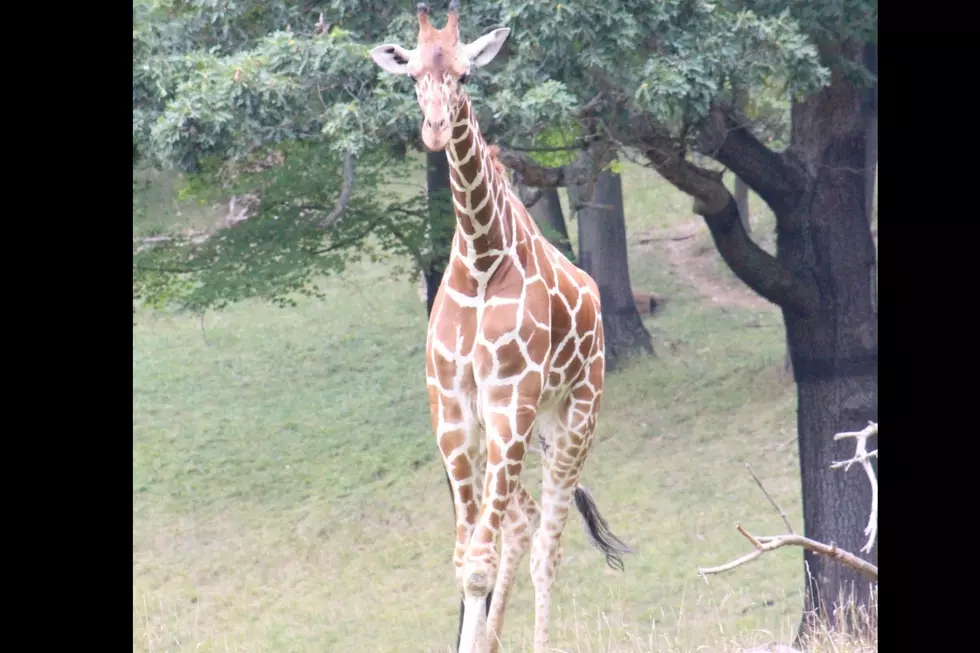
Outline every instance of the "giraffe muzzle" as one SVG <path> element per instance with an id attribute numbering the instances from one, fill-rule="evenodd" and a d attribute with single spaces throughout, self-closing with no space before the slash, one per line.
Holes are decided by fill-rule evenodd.
<path id="1" fill-rule="evenodd" d="M 442 118 L 434 121 L 425 119 L 423 123 L 422 134 L 422 139 L 426 147 L 430 150 L 435 152 L 444 150 L 450 139 L 451 133 L 450 124 L 448 118 Z"/>

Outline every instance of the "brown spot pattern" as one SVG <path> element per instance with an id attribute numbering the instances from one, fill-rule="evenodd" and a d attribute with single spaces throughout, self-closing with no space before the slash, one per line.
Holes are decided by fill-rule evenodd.
<path id="1" fill-rule="evenodd" d="M 456 506 L 457 532 L 454 559 L 464 585 L 475 577 L 496 578 L 496 536 L 502 532 L 504 544 L 518 542 L 503 562 L 498 582 L 511 583 L 514 568 L 530 542 L 529 527 L 541 520 L 530 563 L 536 587 L 549 586 L 559 559 L 559 538 L 564 527 L 574 487 L 593 438 L 603 382 L 603 336 L 598 292 L 593 281 L 554 250 L 509 188 L 506 171 L 497 157 L 499 149 L 483 140 L 469 101 L 454 81 L 463 73 L 456 30 L 435 30 L 426 19 L 420 22 L 421 63 L 412 74 L 425 77 L 435 96 L 449 98 L 455 143 L 448 145 L 457 226 L 451 262 L 430 319 L 426 364 L 431 418 L 436 432 L 443 421 L 453 425 L 439 437 L 439 448 L 450 470 Z M 519 484 L 528 440 L 538 415 L 546 378 L 552 405 L 552 443 L 545 461 L 545 488 L 542 493 L 543 511 Z M 486 304 L 492 298 L 520 299 L 521 304 Z M 480 453 L 481 427 L 485 427 L 486 449 Z M 496 384 L 494 377 L 513 379 L 509 384 Z M 481 173 L 483 181 L 470 190 L 466 190 Z M 539 620 L 537 635 L 548 630 Z M 487 627 L 501 618 L 491 614 Z M 488 225 L 488 233 L 472 237 Z M 470 212 L 485 201 L 481 211 Z"/>

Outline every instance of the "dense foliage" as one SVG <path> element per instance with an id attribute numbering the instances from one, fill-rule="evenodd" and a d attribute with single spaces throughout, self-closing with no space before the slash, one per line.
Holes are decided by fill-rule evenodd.
<path id="1" fill-rule="evenodd" d="M 201 311 L 256 296 L 282 305 L 292 303 L 292 294 L 318 296 L 316 282 L 318 275 L 341 272 L 352 260 L 392 253 L 415 259 L 424 250 L 424 201 L 416 192 L 405 199 L 380 198 L 373 192 L 386 161 L 374 152 L 360 157 L 356 174 L 363 182 L 356 184 L 346 210 L 356 219 L 339 219 L 332 223 L 325 237 L 323 225 L 336 207 L 343 183 L 338 156 L 316 144 L 293 141 L 279 147 L 284 163 L 238 174 L 230 182 L 211 182 L 241 196 L 257 197 L 252 216 L 237 223 L 202 234 L 174 235 L 170 241 L 145 248 L 136 258 L 138 273 L 134 279 L 146 284 L 140 296 L 159 307 L 173 300 L 185 309 Z M 199 183 L 210 175 L 200 174 L 194 178 Z"/>
<path id="2" fill-rule="evenodd" d="M 133 61 L 133 116 L 134 164 L 170 167 L 186 172 L 204 196 L 263 191 L 250 219 L 224 229 L 218 239 L 141 250 L 134 258 L 134 293 L 154 303 L 183 296 L 186 305 L 201 308 L 254 295 L 280 300 L 291 292 L 306 289 L 317 274 L 341 270 L 344 259 L 367 245 L 425 259 L 419 212 L 423 197 L 392 207 L 372 191 L 403 174 L 385 155 L 395 146 L 418 147 L 418 110 L 410 81 L 379 73 L 367 52 L 382 41 L 414 46 L 417 27 L 412 4 L 389 2 L 264 3 L 251 0 L 134 0 Z M 468 41 L 501 24 L 512 29 L 500 61 L 468 83 L 485 132 L 502 144 L 525 148 L 585 145 L 584 136 L 610 138 L 627 147 L 637 132 L 637 118 L 655 125 L 681 152 L 691 146 L 712 105 L 732 103 L 736 89 L 748 90 L 747 115 L 758 119 L 756 132 L 780 146 L 787 135 L 789 101 L 826 83 L 829 72 L 810 36 L 826 35 L 841 25 L 841 3 L 757 2 L 708 3 L 702 0 L 631 1 L 556 3 L 504 0 L 498 3 L 465 3 L 462 8 L 461 35 Z M 358 157 L 356 192 L 342 219 L 328 230 L 318 230 L 316 216 L 334 209 L 341 189 L 344 155 Z M 220 165 L 266 155 L 273 148 L 290 152 L 289 166 L 236 177 L 215 174 Z M 850 36 L 861 37 L 876 23 L 876 4 L 853 2 L 842 5 Z M 575 152 L 544 152 L 531 155 L 544 165 L 568 164 Z M 176 273 L 167 293 L 148 292 Z"/>

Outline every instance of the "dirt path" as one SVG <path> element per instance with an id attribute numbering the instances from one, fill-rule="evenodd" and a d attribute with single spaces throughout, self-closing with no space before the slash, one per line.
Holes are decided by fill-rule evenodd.
<path id="1" fill-rule="evenodd" d="M 639 244 L 646 246 L 659 245 L 667 254 L 667 262 L 680 277 L 715 304 L 776 311 L 777 307 L 760 297 L 739 280 L 722 277 L 719 273 L 719 267 L 724 265 L 708 234 L 707 228 L 700 219 L 693 219 L 685 223 L 668 229 L 655 230 L 639 236 Z"/>

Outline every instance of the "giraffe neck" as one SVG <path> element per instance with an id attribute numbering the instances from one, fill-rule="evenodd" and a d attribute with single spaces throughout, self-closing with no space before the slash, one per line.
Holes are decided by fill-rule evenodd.
<path id="1" fill-rule="evenodd" d="M 478 273 L 488 273 L 513 245 L 514 224 L 512 225 L 507 197 L 510 192 L 502 170 L 490 157 L 489 147 L 481 134 L 470 100 L 464 95 L 454 118 L 452 138 L 446 148 L 450 171 L 450 180 L 457 224 L 454 240 L 454 254 Z"/>

